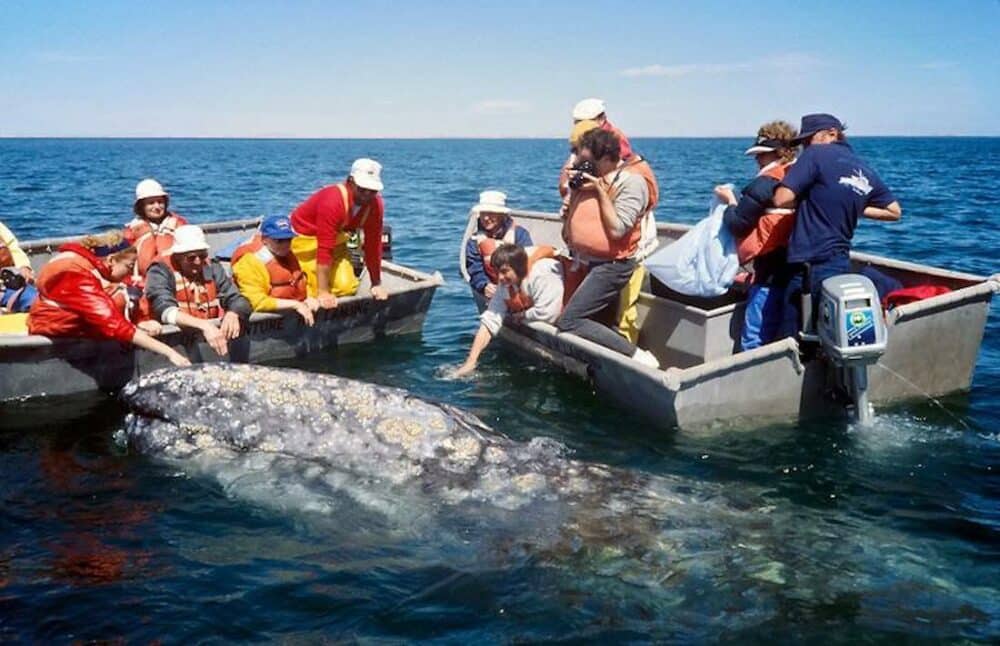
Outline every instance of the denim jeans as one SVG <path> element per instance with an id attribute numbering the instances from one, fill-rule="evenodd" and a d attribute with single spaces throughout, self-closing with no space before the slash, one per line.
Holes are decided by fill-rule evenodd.
<path id="1" fill-rule="evenodd" d="M 801 319 L 801 298 L 804 282 L 804 264 L 791 264 L 792 275 L 785 291 L 781 328 L 777 338 L 796 337 L 800 329 Z M 827 259 L 810 263 L 811 267 L 810 285 L 811 289 L 814 317 L 819 305 L 822 283 L 826 278 L 850 272 L 850 261 L 847 253 L 837 255 Z"/>
<path id="2" fill-rule="evenodd" d="M 624 259 L 592 265 L 586 277 L 568 302 L 556 324 L 557 328 L 562 332 L 569 332 L 627 356 L 632 356 L 635 352 L 635 346 L 613 329 L 593 319 L 608 308 L 617 308 L 620 293 L 628 283 L 637 265 L 634 259 Z"/>
<path id="3" fill-rule="evenodd" d="M 785 285 L 772 285 L 754 284 L 749 287 L 743 327 L 741 334 L 741 350 L 745 351 L 762 346 L 775 340 L 782 325 L 783 316 Z"/>

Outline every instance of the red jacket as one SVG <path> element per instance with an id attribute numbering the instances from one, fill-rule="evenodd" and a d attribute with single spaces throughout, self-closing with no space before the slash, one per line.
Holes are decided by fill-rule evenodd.
<path id="1" fill-rule="evenodd" d="M 377 195 L 367 208 L 363 208 L 352 218 L 350 214 L 353 203 L 348 190 L 348 201 L 345 205 L 340 185 L 330 185 L 319 190 L 296 208 L 290 217 L 292 227 L 298 235 L 317 237 L 317 264 L 328 265 L 332 262 L 332 253 L 338 233 L 343 231 L 354 232 L 363 224 L 364 240 L 364 257 L 373 285 L 379 285 L 382 256 L 382 236 L 384 203 L 381 195 Z"/>
<path id="2" fill-rule="evenodd" d="M 135 325 L 128 321 L 105 291 L 100 278 L 111 279 L 105 263 L 88 249 L 76 243 L 71 243 L 61 246 L 58 254 L 42 268 L 36 280 L 39 296 L 30 309 L 28 320 L 29 333 L 55 337 L 78 337 L 112 339 L 127 343 L 131 342 L 136 330 Z"/>

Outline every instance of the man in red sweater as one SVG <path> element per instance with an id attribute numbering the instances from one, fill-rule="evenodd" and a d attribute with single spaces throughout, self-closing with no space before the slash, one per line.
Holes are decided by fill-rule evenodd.
<path id="1" fill-rule="evenodd" d="M 347 245 L 350 233 L 361 231 L 363 237 L 364 261 L 371 279 L 371 295 L 377 300 L 384 300 L 389 296 L 381 284 L 382 236 L 384 205 L 380 192 L 384 188 L 380 177 L 382 165 L 372 159 L 362 158 L 353 163 L 348 177 L 343 183 L 327 186 L 314 193 L 290 214 L 291 225 L 297 235 L 292 242 L 292 250 L 308 280 L 308 295 L 317 299 L 323 308 L 336 307 L 337 297 L 356 294 L 360 282 L 353 270 Z"/>

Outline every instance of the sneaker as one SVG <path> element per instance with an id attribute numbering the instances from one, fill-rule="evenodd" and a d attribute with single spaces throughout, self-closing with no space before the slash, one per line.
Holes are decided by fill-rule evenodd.
<path id="1" fill-rule="evenodd" d="M 641 348 L 637 348 L 632 358 L 643 365 L 650 367 L 654 369 L 659 369 L 660 365 L 656 357 L 650 352 Z"/>

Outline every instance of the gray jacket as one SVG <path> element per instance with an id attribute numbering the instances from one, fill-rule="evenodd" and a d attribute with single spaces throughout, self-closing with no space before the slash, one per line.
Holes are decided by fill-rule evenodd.
<path id="1" fill-rule="evenodd" d="M 149 302 L 154 318 L 165 324 L 175 324 L 179 310 L 176 295 L 176 284 L 173 269 L 162 262 L 157 262 L 149 267 L 146 279 L 145 294 Z M 243 320 L 248 319 L 252 311 L 250 303 L 239 292 L 237 288 L 222 266 L 216 263 L 210 263 L 204 267 L 204 277 L 215 282 L 217 294 L 222 310 L 226 312 L 234 312 Z"/>

